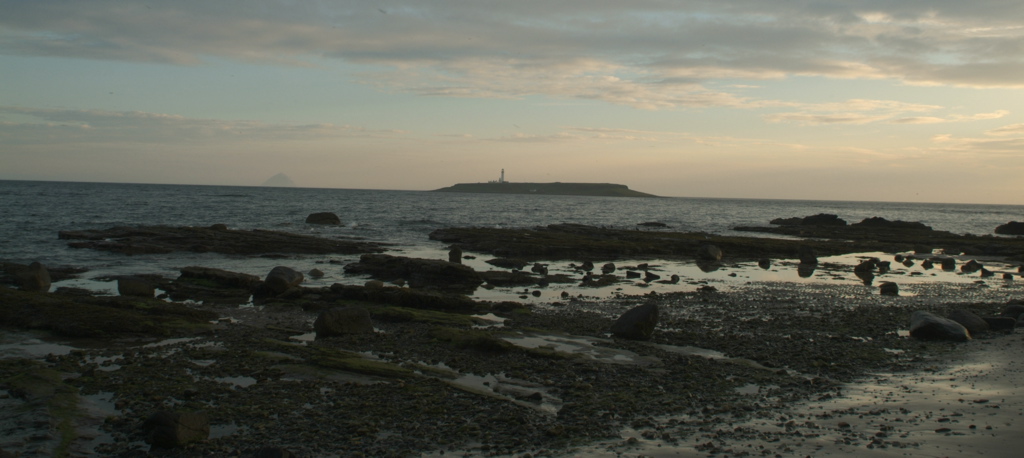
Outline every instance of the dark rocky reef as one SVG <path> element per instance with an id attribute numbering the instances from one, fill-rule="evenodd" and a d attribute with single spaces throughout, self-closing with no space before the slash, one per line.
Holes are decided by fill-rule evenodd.
<path id="1" fill-rule="evenodd" d="M 147 254 L 162 254 L 180 251 L 201 252 L 212 252 L 239 255 L 262 255 L 279 253 L 292 254 L 348 254 L 384 252 L 383 244 L 358 240 L 339 240 L 267 230 L 232 230 L 221 224 L 208 227 L 179 227 L 159 226 L 115 227 L 103 230 L 59 231 L 59 239 L 72 240 L 68 245 L 74 248 L 86 248 L 132 255 Z"/>
<path id="2" fill-rule="evenodd" d="M 929 249 L 945 249 L 949 252 L 1011 256 L 1024 254 L 1024 241 L 992 237 L 968 237 L 940 231 L 870 226 L 828 226 L 739 227 L 739 231 L 766 232 L 813 238 L 806 240 L 787 240 L 759 237 L 741 237 L 679 232 L 612 229 L 573 224 L 557 224 L 532 229 L 448 228 L 436 230 L 429 237 L 466 250 L 488 253 L 496 256 L 529 260 L 582 259 L 590 258 L 609 259 L 646 256 L 669 258 L 692 258 L 698 256 L 703 247 L 712 245 L 720 249 L 723 259 L 756 260 L 763 258 L 800 258 L 801 254 L 811 252 L 818 256 L 877 251 L 895 252 L 912 251 L 923 246 Z"/>

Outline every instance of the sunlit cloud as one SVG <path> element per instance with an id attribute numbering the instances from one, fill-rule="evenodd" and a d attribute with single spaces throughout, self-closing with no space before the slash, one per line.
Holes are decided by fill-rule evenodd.
<path id="1" fill-rule="evenodd" d="M 280 65 L 317 66 L 323 58 L 376 67 L 364 81 L 393 90 L 436 96 L 501 98 L 534 95 L 597 100 L 645 109 L 739 105 L 744 101 L 734 94 L 706 89 L 706 82 L 731 79 L 754 81 L 803 76 L 854 79 L 891 79 L 914 84 L 983 87 L 1023 87 L 1024 27 L 1020 26 L 1021 7 L 994 0 L 972 1 L 970 9 L 954 2 L 876 2 L 834 3 L 803 7 L 780 1 L 759 1 L 667 3 L 653 0 L 597 4 L 588 1 L 491 3 L 456 1 L 417 2 L 405 1 L 295 4 L 268 0 L 212 2 L 193 0 L 147 3 L 115 1 L 72 2 L 0 0 L 0 53 L 27 56 L 52 56 L 196 66 L 215 58 Z M 861 122 L 859 117 L 827 116 L 810 122 Z M 731 87 L 738 90 L 752 86 L 745 83 Z"/>

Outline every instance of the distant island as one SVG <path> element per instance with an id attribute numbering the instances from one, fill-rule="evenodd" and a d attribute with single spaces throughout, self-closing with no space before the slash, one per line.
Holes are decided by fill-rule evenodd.
<path id="1" fill-rule="evenodd" d="M 537 183 L 489 182 L 487 183 L 461 183 L 448 187 L 435 190 L 435 192 L 491 193 L 514 194 L 563 195 L 622 197 L 659 197 L 654 195 L 631 190 L 625 185 L 606 183 Z"/>

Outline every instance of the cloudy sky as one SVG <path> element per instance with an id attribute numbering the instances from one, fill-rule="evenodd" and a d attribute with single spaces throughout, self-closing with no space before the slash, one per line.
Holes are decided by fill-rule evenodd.
<path id="1" fill-rule="evenodd" d="M 898 0 L 560 1 L 416 0 L 336 1 L 258 0 L 92 1 L 0 0 L 0 179 L 258 185 L 281 171 L 305 187 L 428 190 L 456 183 L 495 180 L 503 168 L 509 181 L 613 182 L 664 196 L 779 198 L 1024 204 L 1024 2 L 1001 0 Z"/>

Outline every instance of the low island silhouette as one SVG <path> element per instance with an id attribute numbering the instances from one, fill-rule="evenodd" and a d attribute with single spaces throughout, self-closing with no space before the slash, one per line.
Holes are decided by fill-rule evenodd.
<path id="1" fill-rule="evenodd" d="M 567 183 L 559 182 L 543 183 L 521 182 L 509 182 L 504 180 L 504 169 L 499 180 L 487 182 L 471 183 L 461 183 L 435 190 L 434 192 L 492 193 L 509 194 L 565 195 L 616 197 L 660 197 L 655 195 L 629 189 L 627 185 L 608 183 Z"/>

